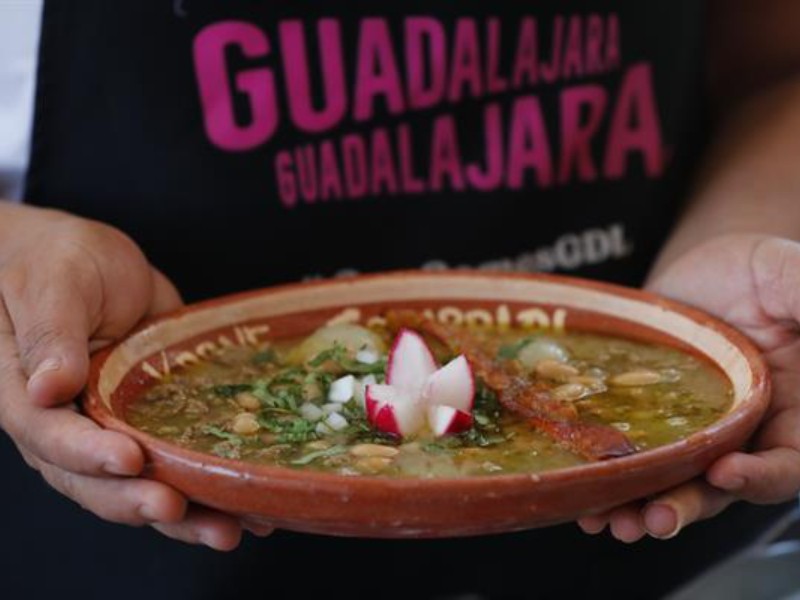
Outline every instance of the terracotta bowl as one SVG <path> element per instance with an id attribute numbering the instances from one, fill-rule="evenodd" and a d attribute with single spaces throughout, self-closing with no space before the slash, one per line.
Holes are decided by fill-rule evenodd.
<path id="1" fill-rule="evenodd" d="M 400 272 L 285 286 L 231 296 L 194 305 L 146 324 L 126 339 L 93 357 L 90 380 L 83 405 L 86 412 L 104 427 L 126 433 L 139 442 L 147 454 L 146 475 L 184 492 L 192 501 L 294 530 L 336 535 L 397 538 L 461 536 L 528 529 L 567 521 L 663 490 L 701 474 L 717 457 L 742 446 L 757 426 L 770 398 L 768 371 L 758 351 L 739 332 L 701 312 L 643 292 L 599 283 L 551 276 L 491 274 L 466 272 Z M 439 320 L 588 331 L 672 345 L 707 358 L 727 375 L 734 387 L 734 407 L 716 423 L 682 441 L 623 458 L 541 473 L 438 479 L 394 479 L 377 476 L 346 476 L 249 464 L 191 451 L 136 430 L 125 422 L 125 406 L 139 392 L 173 369 L 200 361 L 223 344 L 253 344 L 266 339 L 303 335 L 332 320 L 365 322 L 391 308 L 432 309 Z"/>

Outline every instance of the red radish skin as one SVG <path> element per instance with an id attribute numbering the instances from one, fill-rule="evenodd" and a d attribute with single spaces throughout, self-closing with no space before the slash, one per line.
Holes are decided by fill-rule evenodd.
<path id="1" fill-rule="evenodd" d="M 367 413 L 368 419 L 378 430 L 403 437 L 407 437 L 418 432 L 424 424 L 425 411 L 419 397 L 390 385 L 368 385 L 366 393 Z"/>
<path id="2" fill-rule="evenodd" d="M 423 397 L 428 405 L 446 405 L 467 413 L 472 411 L 476 387 L 473 372 L 468 362 L 464 356 L 460 355 L 430 376 L 423 389 Z"/>
<path id="3" fill-rule="evenodd" d="M 473 420 L 472 415 L 467 412 L 459 410 L 450 406 L 438 405 L 433 405 L 428 408 L 428 424 L 435 436 L 439 437 L 448 434 L 458 433 L 467 430 L 472 426 Z"/>
<path id="4" fill-rule="evenodd" d="M 386 383 L 400 388 L 418 391 L 427 379 L 437 370 L 438 366 L 434 357 L 428 346 L 420 335 L 409 329 L 401 329 L 397 335 L 389 354 L 386 375 Z"/>
<path id="5" fill-rule="evenodd" d="M 403 329 L 397 335 L 390 351 L 386 375 L 386 384 L 372 384 L 367 386 L 365 392 L 365 408 L 368 421 L 378 430 L 403 437 L 413 436 L 425 426 L 426 420 L 430 429 L 438 436 L 462 431 L 472 426 L 472 410 L 476 387 L 472 368 L 464 355 L 459 356 L 440 369 L 430 349 L 420 335 L 409 329 Z"/>

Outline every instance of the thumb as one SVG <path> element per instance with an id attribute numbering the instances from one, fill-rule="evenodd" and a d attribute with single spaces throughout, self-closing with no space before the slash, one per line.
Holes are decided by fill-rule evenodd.
<path id="1" fill-rule="evenodd" d="M 8 315 L 15 332 L 22 369 L 28 377 L 27 394 L 36 405 L 51 406 L 71 401 L 81 390 L 86 381 L 89 365 L 89 351 L 88 347 L 89 329 L 86 309 L 73 294 L 59 294 L 57 289 L 50 288 L 36 304 L 30 305 L 13 298 L 6 298 Z M 59 296 L 58 301 L 52 296 Z"/>
<path id="2" fill-rule="evenodd" d="M 18 348 L 18 354 L 24 373 L 28 376 L 27 389 L 31 400 L 39 406 L 51 406 L 71 401 L 81 390 L 86 381 L 88 369 L 88 341 L 91 331 L 90 312 L 102 302 L 93 296 L 98 293 L 89 286 L 79 287 L 67 273 L 47 274 L 41 272 L 22 279 L 23 285 L 4 285 L 4 303 L 13 328 Z"/>
<path id="3" fill-rule="evenodd" d="M 89 353 L 111 343 L 136 324 L 137 316 L 151 316 L 179 308 L 182 304 L 181 297 L 171 282 L 156 269 L 151 269 L 152 293 L 149 306 L 142 310 L 132 309 L 114 311 L 128 316 L 109 328 L 103 322 L 97 332 L 98 339 L 92 340 L 91 305 L 98 305 L 93 300 L 87 301 L 87 291 L 66 283 L 59 285 L 51 281 L 41 292 L 39 301 L 27 304 L 21 297 L 16 303 L 13 298 L 7 300 L 9 316 L 15 328 L 23 366 L 28 377 L 27 391 L 34 404 L 46 407 L 71 401 L 79 394 L 86 382 L 89 363 Z M 115 301 L 120 302 L 119 296 L 115 295 Z M 93 290 L 87 290 L 90 297 Z"/>

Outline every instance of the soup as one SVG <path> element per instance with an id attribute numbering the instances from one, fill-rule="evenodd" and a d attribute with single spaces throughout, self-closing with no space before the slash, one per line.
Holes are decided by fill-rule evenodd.
<path id="1" fill-rule="evenodd" d="M 715 367 L 701 359 L 672 348 L 585 333 L 486 328 L 453 328 L 400 314 L 398 326 L 337 325 L 322 328 L 307 338 L 275 341 L 256 347 L 224 348 L 212 358 L 174 373 L 147 390 L 127 407 L 127 421 L 139 429 L 191 449 L 226 458 L 299 469 L 311 469 L 352 476 L 447 477 L 539 472 L 638 452 L 679 440 L 715 421 L 732 406 L 732 385 Z M 410 386 L 397 371 L 391 382 L 391 369 L 398 369 L 403 324 L 418 332 L 403 338 L 416 345 L 429 351 L 438 371 L 424 371 L 426 385 Z M 402 398 L 386 412 L 393 389 L 409 391 L 413 386 L 416 402 L 429 402 L 416 415 L 401 413 L 413 401 Z M 470 370 L 470 406 L 447 400 L 457 390 L 466 390 L 466 378 L 459 379 L 458 370 Z M 407 360 L 411 374 L 418 367 L 413 356 Z"/>

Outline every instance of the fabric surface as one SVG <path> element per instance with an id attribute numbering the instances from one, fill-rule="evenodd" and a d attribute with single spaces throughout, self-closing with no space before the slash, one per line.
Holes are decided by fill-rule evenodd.
<path id="1" fill-rule="evenodd" d="M 39 34 L 43 0 L 0 0 L 0 199 L 18 200 L 22 197 L 24 177 L 27 169 L 34 110 L 34 98 Z"/>

